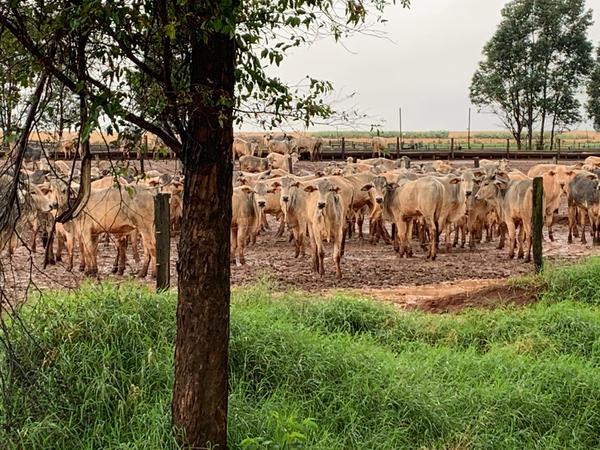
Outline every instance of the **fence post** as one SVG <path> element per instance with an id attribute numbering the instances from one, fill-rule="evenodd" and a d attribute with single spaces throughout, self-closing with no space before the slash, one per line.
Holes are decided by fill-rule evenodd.
<path id="1" fill-rule="evenodd" d="M 396 139 L 396 157 L 399 158 L 400 156 L 400 140 L 399 135 Z"/>
<path id="2" fill-rule="evenodd" d="M 557 159 L 560 159 L 561 145 L 561 140 L 559 139 L 557 139 Z"/>
<path id="3" fill-rule="evenodd" d="M 346 159 L 345 154 L 345 137 L 342 137 L 341 140 L 341 148 L 342 160 L 344 160 Z M 291 171 L 290 169 L 290 173 L 292 173 Z"/>
<path id="4" fill-rule="evenodd" d="M 479 162 L 479 157 L 475 157 L 473 158 L 474 168 L 478 168 L 480 167 Z"/>
<path id="5" fill-rule="evenodd" d="M 293 163 L 291 155 L 288 155 L 287 161 L 288 163 L 288 171 L 290 175 L 293 175 Z M 342 146 L 342 156 L 344 155 L 344 151 Z"/>
<path id="6" fill-rule="evenodd" d="M 450 150 L 453 151 L 454 149 L 454 137 L 452 137 L 450 141 Z"/>
<path id="7" fill-rule="evenodd" d="M 507 139 L 506 142 L 506 159 L 510 159 L 510 139 Z"/>
<path id="8" fill-rule="evenodd" d="M 170 286 L 170 211 L 169 204 L 170 194 L 166 193 L 158 193 L 155 197 L 154 203 L 155 211 L 154 223 L 155 225 L 156 251 L 156 270 L 157 274 L 156 283 L 156 291 L 167 290 Z"/>
<path id="9" fill-rule="evenodd" d="M 533 180 L 533 204 L 532 227 L 532 237 L 533 259 L 536 272 L 540 272 L 542 268 L 542 241 L 543 219 L 543 177 L 535 177 Z"/>

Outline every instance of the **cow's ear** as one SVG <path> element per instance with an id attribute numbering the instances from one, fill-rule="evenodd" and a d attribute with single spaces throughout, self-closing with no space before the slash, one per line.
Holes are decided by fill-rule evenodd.
<path id="1" fill-rule="evenodd" d="M 331 191 L 338 193 L 339 193 L 340 189 L 340 187 L 338 186 L 333 186 L 331 189 Z"/>
<path id="2" fill-rule="evenodd" d="M 311 193 L 312 192 L 317 190 L 318 189 L 314 186 L 312 185 L 308 185 L 304 187 L 304 191 Z"/>
<path id="3" fill-rule="evenodd" d="M 240 189 L 247 194 L 252 193 L 253 191 L 250 187 L 246 186 L 242 186 Z"/>
<path id="4" fill-rule="evenodd" d="M 278 181 L 277 181 L 275 181 L 271 183 L 271 187 L 274 189 L 276 189 L 282 186 L 281 185 Z"/>
<path id="5" fill-rule="evenodd" d="M 461 182 L 461 178 L 457 177 L 452 177 L 454 178 L 451 178 L 449 182 L 454 185 L 459 184 Z"/>
<path id="6" fill-rule="evenodd" d="M 320 178 L 321 176 L 322 178 L 325 174 L 321 171 L 317 171 L 316 173 L 315 171 L 315 175 Z"/>
<path id="7" fill-rule="evenodd" d="M 577 169 L 581 169 L 582 168 L 584 164 L 581 162 L 576 163 L 573 167 L 573 168 Z"/>
<path id="8" fill-rule="evenodd" d="M 591 180 L 597 180 L 598 178 L 596 174 L 593 174 L 591 173 L 586 176 Z"/>
<path id="9" fill-rule="evenodd" d="M 575 173 L 574 170 L 570 169 L 565 172 L 567 176 L 571 176 Z"/>
<path id="10" fill-rule="evenodd" d="M 368 191 L 374 187 L 372 184 L 368 184 L 364 185 L 361 189 L 361 191 Z"/>
<path id="11" fill-rule="evenodd" d="M 398 186 L 399 185 L 395 182 L 390 182 L 392 183 L 387 183 L 387 188 L 391 190 L 395 190 Z"/>
<path id="12" fill-rule="evenodd" d="M 552 176 L 556 175 L 556 172 L 553 170 L 551 170 L 547 172 L 550 176 Z"/>
<path id="13" fill-rule="evenodd" d="M 482 171 L 478 171 L 480 170 L 473 172 L 473 174 L 476 178 L 480 178 L 484 176 L 486 174 Z"/>

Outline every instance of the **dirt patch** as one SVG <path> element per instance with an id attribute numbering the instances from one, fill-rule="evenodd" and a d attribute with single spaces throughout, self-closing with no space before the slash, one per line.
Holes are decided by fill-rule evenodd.
<path id="1" fill-rule="evenodd" d="M 456 313 L 468 308 L 478 308 L 493 309 L 509 305 L 527 305 L 536 302 L 544 286 L 519 286 L 508 284 L 506 280 L 464 280 L 456 283 L 441 283 L 418 286 L 402 286 L 392 289 L 369 289 L 357 291 L 359 295 L 365 295 L 376 300 L 391 304 L 403 310 L 413 310 L 431 313 Z"/>

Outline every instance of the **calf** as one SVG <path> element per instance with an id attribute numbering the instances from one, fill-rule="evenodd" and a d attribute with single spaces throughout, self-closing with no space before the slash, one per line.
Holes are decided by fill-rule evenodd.
<path id="1" fill-rule="evenodd" d="M 527 245 L 526 263 L 531 260 L 531 243 L 532 199 L 533 186 L 531 179 L 523 180 L 509 180 L 507 172 L 498 172 L 495 176 L 487 177 L 483 182 L 475 198 L 487 201 L 496 211 L 500 222 L 506 224 L 509 242 L 509 258 L 514 258 L 517 239 L 516 228 L 521 227 L 518 236 L 518 258 L 522 258 L 524 254 L 523 246 L 525 241 Z"/>
<path id="2" fill-rule="evenodd" d="M 333 257 L 337 279 L 342 277 L 340 262 L 344 252 L 345 236 L 345 229 L 351 208 L 353 196 L 353 189 L 350 183 L 338 177 L 331 177 L 319 179 L 304 185 L 305 192 L 309 193 L 306 203 L 307 216 L 310 233 L 310 237 L 313 254 L 313 270 L 320 275 L 324 276 L 324 252 L 323 239 L 333 242 Z"/>
<path id="3" fill-rule="evenodd" d="M 280 203 L 281 209 L 284 215 L 284 220 L 288 227 L 291 231 L 295 242 L 295 259 L 300 255 L 304 256 L 305 252 L 304 244 L 304 240 L 307 233 L 307 226 L 308 222 L 306 202 L 308 194 L 305 190 L 300 188 L 300 182 L 297 177 L 287 176 L 271 183 L 271 188 L 279 190 L 280 196 Z"/>
<path id="4" fill-rule="evenodd" d="M 245 257 L 244 252 L 247 241 L 256 233 L 259 222 L 259 213 L 256 206 L 253 189 L 247 186 L 242 186 L 233 188 L 232 203 L 231 242 L 231 260 L 239 266 L 245 264 Z"/>

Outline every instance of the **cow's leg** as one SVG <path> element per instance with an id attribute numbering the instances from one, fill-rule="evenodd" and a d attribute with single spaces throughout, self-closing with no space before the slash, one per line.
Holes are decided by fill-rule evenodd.
<path id="1" fill-rule="evenodd" d="M 336 278 L 341 279 L 342 277 L 341 266 L 340 261 L 341 263 L 341 256 L 343 255 L 344 239 L 344 229 L 339 229 L 334 238 L 333 249 L 333 259 L 335 266 L 336 274 Z"/>
<path id="2" fill-rule="evenodd" d="M 118 272 L 120 259 L 121 258 L 121 254 L 123 251 L 123 236 L 118 236 L 116 239 L 116 250 L 117 250 L 116 254 L 111 271 L 111 273 L 115 274 Z"/>
<path id="3" fill-rule="evenodd" d="M 554 242 L 553 228 L 554 216 L 553 212 L 550 212 L 547 219 L 548 236 L 550 241 L 553 242 Z"/>
<path id="4" fill-rule="evenodd" d="M 459 238 L 460 227 L 457 222 L 454 231 L 455 231 L 454 235 L 454 239 L 452 243 L 452 247 L 456 247 L 458 246 Z"/>
<path id="5" fill-rule="evenodd" d="M 240 265 L 245 265 L 245 255 L 246 237 L 249 233 L 252 234 L 247 226 L 238 226 L 238 247 L 239 261 Z"/>
<path id="6" fill-rule="evenodd" d="M 138 230 L 133 230 L 129 235 L 129 237 L 132 249 L 133 258 L 136 264 L 139 264 L 140 260 L 140 258 L 138 248 L 138 243 L 139 239 Z"/>
<path id="7" fill-rule="evenodd" d="M 32 225 L 32 230 L 31 247 L 30 249 L 32 253 L 36 253 L 37 251 L 37 237 L 40 224 L 38 219 L 37 218 L 33 220 Z"/>
<path id="8" fill-rule="evenodd" d="M 532 238 L 532 229 L 530 224 L 524 224 L 524 233 L 525 243 L 527 246 L 527 251 L 525 261 L 527 263 L 531 261 Z"/>
<path id="9" fill-rule="evenodd" d="M 362 241 L 364 240 L 363 228 L 364 220 L 364 213 L 360 212 L 358 213 L 357 222 L 358 232 L 359 236 L 359 240 Z"/>
<path id="10" fill-rule="evenodd" d="M 230 252 L 230 263 L 234 264 L 239 265 L 237 261 L 237 256 L 236 251 L 237 253 L 237 244 L 238 240 L 237 235 L 237 231 L 238 231 L 236 226 L 232 226 L 230 232 L 230 241 L 231 245 Z"/>
<path id="11" fill-rule="evenodd" d="M 573 226 L 573 237 L 575 238 L 580 238 L 578 225 L 579 221 L 579 208 L 575 207 L 573 207 L 574 209 L 574 216 L 575 218 Z"/>
<path id="12" fill-rule="evenodd" d="M 499 223 L 498 227 L 499 243 L 497 247 L 498 250 L 504 249 L 505 245 L 506 238 L 507 232 L 507 226 L 506 224 L 502 222 L 503 223 Z"/>
<path id="13" fill-rule="evenodd" d="M 430 234 L 430 244 L 429 251 L 427 257 L 428 259 L 435 260 L 437 256 L 438 243 L 439 237 L 439 230 L 436 224 L 435 219 L 429 220 L 424 219 L 425 226 L 429 228 Z"/>
<path id="14" fill-rule="evenodd" d="M 516 238 L 516 229 L 514 221 L 510 219 L 506 222 L 509 245 L 509 257 L 510 259 L 514 258 L 515 254 Z"/>
<path id="15" fill-rule="evenodd" d="M 281 237 L 283 234 L 285 230 L 285 222 L 283 214 L 282 216 L 281 214 L 279 219 L 280 221 L 278 230 L 275 236 L 277 238 Z"/>
<path id="16" fill-rule="evenodd" d="M 68 261 L 67 268 L 68 271 L 72 271 L 74 262 L 74 237 L 73 233 L 66 233 L 66 249 L 68 257 Z"/>
<path id="17" fill-rule="evenodd" d="M 574 229 L 576 226 L 576 207 L 574 206 L 569 206 L 568 209 L 568 244 L 572 244 L 573 240 L 573 233 Z"/>
<path id="18" fill-rule="evenodd" d="M 587 244 L 586 233 L 586 214 L 584 214 L 582 210 L 579 210 L 578 213 L 580 221 L 581 229 L 581 243 L 583 244 Z"/>
<path id="19" fill-rule="evenodd" d="M 518 249 L 517 258 L 521 260 L 524 256 L 523 242 L 525 237 L 524 224 L 521 222 L 519 226 L 519 229 L 517 237 L 518 245 Z"/>
<path id="20" fill-rule="evenodd" d="M 464 224 L 460 226 L 461 234 L 461 248 L 463 248 L 465 247 L 466 239 L 466 225 Z"/>
<path id="21" fill-rule="evenodd" d="M 97 250 L 99 238 L 99 235 L 95 234 L 88 235 L 83 238 L 85 241 L 84 245 L 85 251 L 85 274 L 88 276 L 95 276 L 98 274 L 97 259 Z"/>
<path id="22" fill-rule="evenodd" d="M 87 254 L 87 247 L 89 239 L 90 238 L 88 238 L 82 234 L 79 238 L 80 260 L 79 270 L 83 272 L 85 272 L 87 264 L 88 266 L 89 264 L 89 260 Z"/>
<path id="23" fill-rule="evenodd" d="M 56 261 L 59 261 L 58 262 L 62 261 L 62 252 L 64 251 L 65 239 L 65 238 L 62 233 L 56 233 L 57 248 L 55 256 L 56 256 Z"/>
<path id="24" fill-rule="evenodd" d="M 444 235 L 445 233 L 444 240 L 447 254 L 448 253 L 450 253 L 452 248 L 451 235 L 451 227 L 452 225 L 448 219 L 444 228 Z"/>

